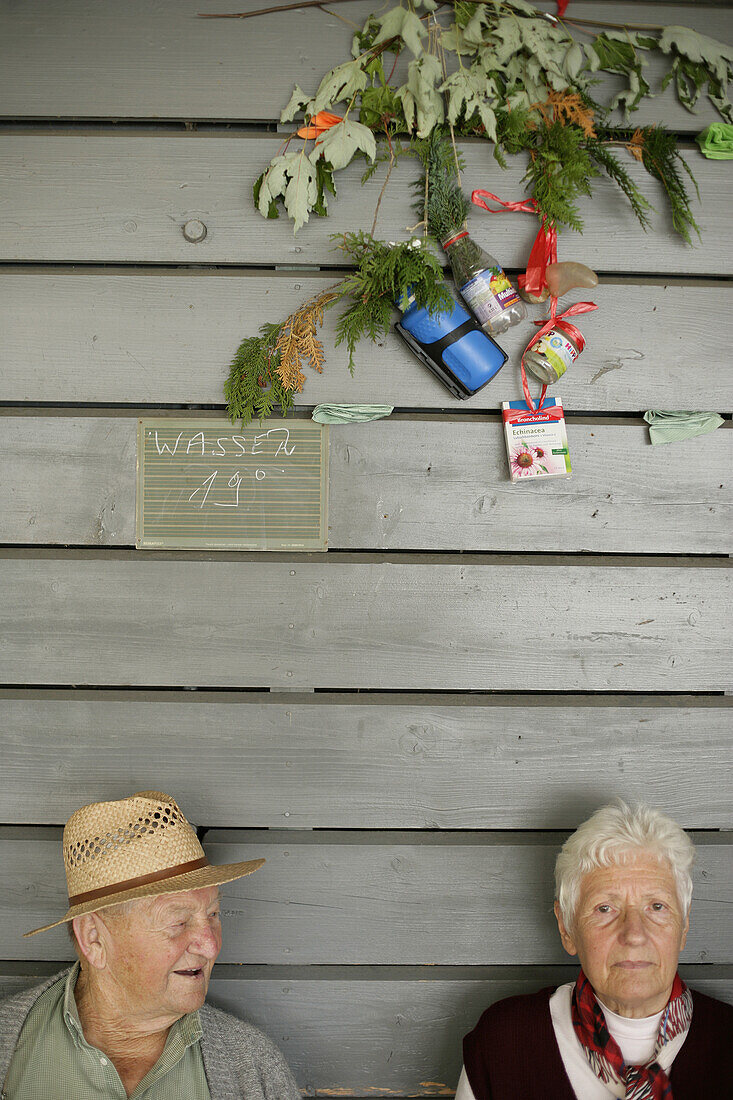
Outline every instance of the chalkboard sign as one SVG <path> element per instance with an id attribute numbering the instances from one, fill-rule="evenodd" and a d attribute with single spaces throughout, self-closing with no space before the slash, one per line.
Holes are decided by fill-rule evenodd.
<path id="1" fill-rule="evenodd" d="M 137 548 L 149 549 L 326 550 L 327 534 L 328 428 L 310 421 L 271 420 L 253 424 L 240 431 L 227 420 L 153 419 L 139 419 L 137 449 Z"/>

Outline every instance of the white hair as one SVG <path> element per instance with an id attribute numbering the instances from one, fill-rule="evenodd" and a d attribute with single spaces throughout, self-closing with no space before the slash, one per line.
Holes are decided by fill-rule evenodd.
<path id="1" fill-rule="evenodd" d="M 660 861 L 668 863 L 674 876 L 679 901 L 685 916 L 689 913 L 693 889 L 691 871 L 695 856 L 694 846 L 682 828 L 670 817 L 661 811 L 639 804 L 632 808 L 618 798 L 614 803 L 601 807 L 568 838 L 557 857 L 555 868 L 556 897 L 564 923 L 570 929 L 573 925 L 582 877 L 594 869 L 632 861 L 642 853 L 650 855 Z"/>

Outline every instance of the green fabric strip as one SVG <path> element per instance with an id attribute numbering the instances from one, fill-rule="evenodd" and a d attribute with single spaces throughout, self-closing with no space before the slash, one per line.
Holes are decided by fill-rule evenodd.
<path id="1" fill-rule="evenodd" d="M 713 432 L 725 422 L 719 414 L 712 412 L 651 410 L 644 413 L 644 418 L 650 426 L 650 438 L 652 445 L 656 445 L 679 441 Z"/>
<path id="2" fill-rule="evenodd" d="M 327 424 L 341 424 L 372 421 L 389 416 L 393 410 L 393 406 L 385 405 L 353 404 L 326 404 L 317 405 L 312 414 L 312 419 L 317 422 Z"/>
<path id="3" fill-rule="evenodd" d="M 696 139 L 704 156 L 710 159 L 733 159 L 733 125 L 726 123 L 714 123 L 698 135 Z"/>

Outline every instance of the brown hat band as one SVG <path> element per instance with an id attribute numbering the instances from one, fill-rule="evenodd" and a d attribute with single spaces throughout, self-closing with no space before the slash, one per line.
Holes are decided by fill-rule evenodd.
<path id="1" fill-rule="evenodd" d="M 69 907 L 95 900 L 184 874 L 210 865 L 208 859 L 204 856 L 160 871 L 130 879 L 111 885 L 69 896 Z"/>

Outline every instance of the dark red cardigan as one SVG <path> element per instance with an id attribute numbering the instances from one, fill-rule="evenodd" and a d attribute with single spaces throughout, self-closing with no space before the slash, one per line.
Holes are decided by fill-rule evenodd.
<path id="1" fill-rule="evenodd" d="M 492 1005 L 482 1015 L 476 1028 L 464 1038 L 464 1066 L 476 1100 L 578 1100 L 565 1071 L 553 1029 L 549 1006 L 553 989 L 544 989 L 538 993 L 508 998 Z M 733 1100 L 733 1006 L 693 991 L 693 1016 L 689 1033 L 673 1064 L 670 1077 L 674 1100 Z"/>

